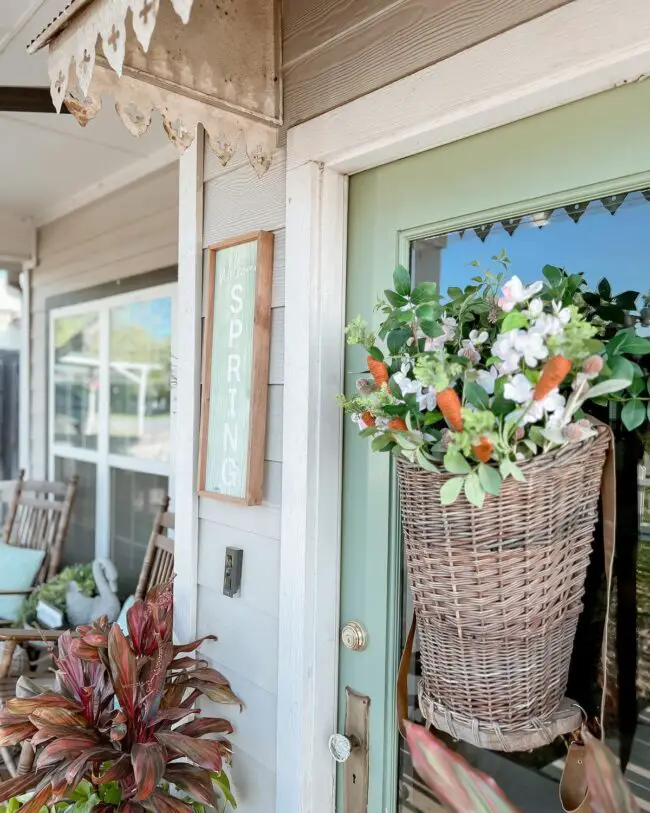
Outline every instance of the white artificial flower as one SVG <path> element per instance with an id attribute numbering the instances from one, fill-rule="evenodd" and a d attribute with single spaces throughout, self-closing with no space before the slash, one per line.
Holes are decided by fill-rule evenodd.
<path id="1" fill-rule="evenodd" d="M 539 298 L 535 298 L 530 302 L 527 310 L 527 314 L 532 318 L 537 318 L 543 313 L 544 309 L 544 305 L 543 301 Z"/>
<path id="2" fill-rule="evenodd" d="M 536 282 L 528 286 L 524 286 L 520 279 L 516 275 L 503 285 L 502 290 L 503 296 L 497 301 L 503 311 L 509 312 L 517 305 L 526 302 L 542 290 L 543 286 L 542 282 Z"/>
<path id="3" fill-rule="evenodd" d="M 415 379 L 410 379 L 403 371 L 398 371 L 393 377 L 403 396 L 404 395 L 412 394 L 419 395 L 422 388 L 421 382 Z"/>
<path id="4" fill-rule="evenodd" d="M 558 388 L 554 388 L 545 398 L 542 399 L 541 403 L 546 413 L 555 413 L 561 410 L 563 410 L 566 402 L 565 398 L 560 393 Z"/>
<path id="5" fill-rule="evenodd" d="M 430 386 L 426 388 L 423 388 L 417 399 L 420 411 L 433 411 L 436 407 L 436 390 Z"/>
<path id="6" fill-rule="evenodd" d="M 529 331 L 530 333 L 545 336 L 557 336 L 563 331 L 563 325 L 558 316 L 544 313 L 535 319 Z"/>
<path id="7" fill-rule="evenodd" d="M 502 360 L 502 363 L 498 365 L 498 370 L 501 375 L 512 373 L 516 371 L 519 367 L 521 357 L 521 353 L 516 350 L 514 346 L 515 341 L 518 331 L 514 330 L 500 334 L 492 347 L 492 351 L 495 356 Z"/>
<path id="8" fill-rule="evenodd" d="M 476 379 L 478 384 L 490 395 L 494 394 L 496 380 L 498 376 L 498 371 L 494 365 L 488 370 L 483 370 L 479 371 Z"/>
<path id="9" fill-rule="evenodd" d="M 442 349 L 447 341 L 448 340 L 445 334 L 443 334 L 434 338 L 426 338 L 424 345 L 424 352 L 430 352 Z"/>
<path id="10" fill-rule="evenodd" d="M 546 424 L 548 428 L 553 429 L 559 429 L 563 428 L 565 421 L 565 411 L 563 407 L 549 413 Z"/>
<path id="11" fill-rule="evenodd" d="M 480 362 L 481 358 L 480 352 L 476 348 L 473 343 L 469 340 L 462 340 L 462 348 L 460 351 L 460 355 L 464 357 L 469 359 L 473 364 Z"/>
<path id="12" fill-rule="evenodd" d="M 471 330 L 469 336 L 469 341 L 475 346 L 483 344 L 488 339 L 489 335 L 487 331 L 481 331 L 480 333 L 476 330 Z"/>
<path id="13" fill-rule="evenodd" d="M 544 343 L 542 335 L 521 330 L 517 332 L 514 342 L 514 349 L 523 356 L 527 366 L 533 368 L 537 366 L 539 360 L 547 358 L 549 352 Z"/>
<path id="14" fill-rule="evenodd" d="M 562 307 L 562 303 L 554 301 L 552 305 L 554 313 L 561 323 L 565 325 L 569 323 L 571 319 L 571 312 L 570 308 L 566 307 Z"/>
<path id="15" fill-rule="evenodd" d="M 518 404 L 526 403 L 531 400 L 533 389 L 531 382 L 521 373 L 513 376 L 504 386 L 504 396 L 505 398 Z"/>

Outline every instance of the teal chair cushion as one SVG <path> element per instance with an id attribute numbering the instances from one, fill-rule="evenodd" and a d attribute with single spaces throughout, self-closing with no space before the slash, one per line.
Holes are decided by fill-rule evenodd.
<path id="1" fill-rule="evenodd" d="M 31 588 L 42 564 L 45 556 L 45 551 L 29 549 L 0 543 L 0 591 L 25 591 Z M 19 620 L 21 608 L 26 596 L 18 594 L 19 595 L 0 595 L 0 620 L 15 622 Z"/>

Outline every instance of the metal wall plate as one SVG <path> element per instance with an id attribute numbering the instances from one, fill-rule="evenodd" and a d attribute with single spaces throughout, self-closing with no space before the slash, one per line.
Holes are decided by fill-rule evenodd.
<path id="1" fill-rule="evenodd" d="M 368 801 L 369 766 L 369 718 L 370 698 L 359 694 L 346 686 L 346 705 L 345 734 L 354 745 L 349 758 L 344 762 L 345 802 L 345 813 L 367 813 Z"/>

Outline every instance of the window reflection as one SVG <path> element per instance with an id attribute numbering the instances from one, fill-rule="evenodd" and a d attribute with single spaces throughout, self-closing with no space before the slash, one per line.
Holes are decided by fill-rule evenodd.
<path id="1" fill-rule="evenodd" d="M 99 427 L 99 320 L 97 312 L 57 318 L 54 322 L 54 442 L 68 444 L 78 448 L 97 449 L 97 438 Z"/>
<path id="2" fill-rule="evenodd" d="M 110 452 L 146 459 L 163 461 L 169 458 L 170 414 L 171 317 L 171 299 L 167 297 L 113 308 L 110 313 Z"/>

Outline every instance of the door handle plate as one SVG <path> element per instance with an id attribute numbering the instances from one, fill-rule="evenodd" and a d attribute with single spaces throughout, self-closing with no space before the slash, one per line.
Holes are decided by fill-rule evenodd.
<path id="1" fill-rule="evenodd" d="M 368 803 L 369 768 L 369 720 L 370 698 L 360 694 L 346 686 L 346 702 L 345 735 L 353 745 L 350 755 L 346 760 L 343 767 L 345 788 L 344 796 L 345 804 L 345 813 L 367 813 Z"/>

